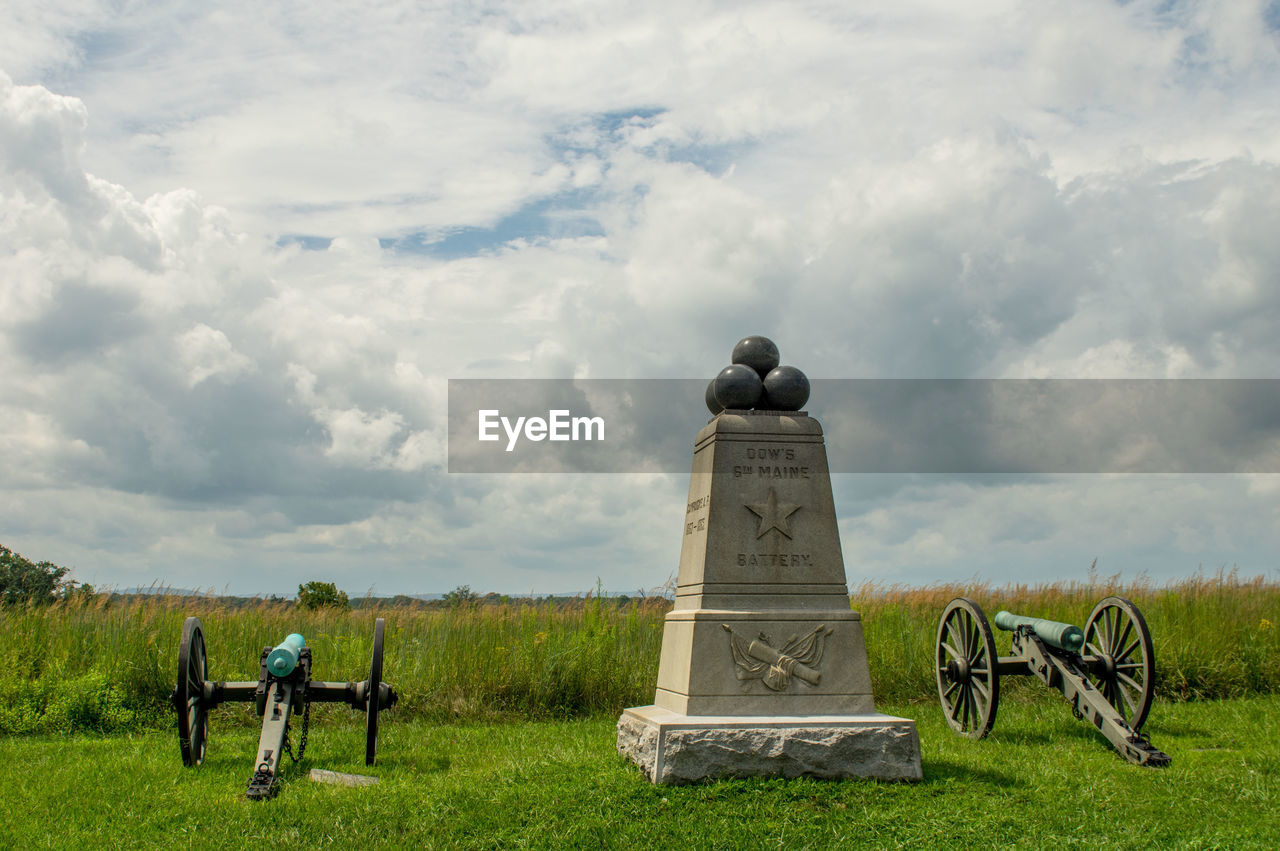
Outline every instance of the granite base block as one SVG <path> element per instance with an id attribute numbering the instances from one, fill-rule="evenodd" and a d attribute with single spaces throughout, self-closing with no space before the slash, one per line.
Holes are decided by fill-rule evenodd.
<path id="1" fill-rule="evenodd" d="M 686 716 L 655 706 L 626 709 L 618 722 L 618 751 L 639 765 L 650 781 L 659 784 L 676 784 L 735 777 L 815 777 L 825 779 L 868 778 L 892 781 L 919 781 L 922 777 L 919 738 L 913 721 L 883 714 L 811 716 Z"/>

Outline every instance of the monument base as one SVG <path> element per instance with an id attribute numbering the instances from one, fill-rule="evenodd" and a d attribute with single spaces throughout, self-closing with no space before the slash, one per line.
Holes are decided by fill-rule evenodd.
<path id="1" fill-rule="evenodd" d="M 825 779 L 866 778 L 894 781 L 917 781 L 922 779 L 920 744 L 914 721 L 882 714 L 779 716 L 687 716 L 655 705 L 625 709 L 617 725 L 619 752 L 638 764 L 652 783 L 675 784 L 734 777 L 788 777 L 809 776 Z"/>

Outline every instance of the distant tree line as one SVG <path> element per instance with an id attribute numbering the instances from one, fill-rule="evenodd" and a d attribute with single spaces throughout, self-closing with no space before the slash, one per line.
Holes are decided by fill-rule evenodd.
<path id="1" fill-rule="evenodd" d="M 586 598 L 578 595 L 512 596 L 495 593 L 478 594 L 467 585 L 459 585 L 436 600 L 404 595 L 389 597 L 366 597 L 353 600 L 333 582 L 310 581 L 299 585 L 295 601 L 276 594 L 268 597 L 217 596 L 218 603 L 236 608 L 267 603 L 296 606 L 308 610 L 331 608 L 347 610 L 376 605 L 387 605 L 419 609 L 453 609 L 472 606 L 515 605 L 580 605 Z M 34 562 L 0 544 L 0 605 L 44 605 L 74 596 L 95 594 L 92 586 L 69 578 L 70 569 L 47 561 Z M 150 592 L 110 593 L 108 599 L 112 601 L 159 595 L 187 596 L 189 592 L 168 591 L 160 588 Z M 606 596 L 597 590 L 596 598 L 608 605 L 623 606 L 635 600 L 648 600 L 656 595 L 639 592 L 635 598 L 627 595 Z"/>

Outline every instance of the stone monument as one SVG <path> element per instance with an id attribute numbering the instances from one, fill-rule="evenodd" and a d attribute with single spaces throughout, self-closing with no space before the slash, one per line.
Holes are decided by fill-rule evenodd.
<path id="1" fill-rule="evenodd" d="M 768 776 L 862 777 L 908 781 L 922 778 L 919 741 L 914 721 L 875 713 L 860 614 L 851 611 L 821 425 L 799 409 L 809 400 L 809 380 L 796 368 L 779 365 L 778 348 L 764 337 L 747 337 L 734 348 L 732 362 L 707 388 L 707 405 L 715 416 L 696 437 L 674 609 L 666 616 L 654 705 L 626 709 L 618 722 L 618 749 L 657 783 L 679 783 L 727 777 Z"/>

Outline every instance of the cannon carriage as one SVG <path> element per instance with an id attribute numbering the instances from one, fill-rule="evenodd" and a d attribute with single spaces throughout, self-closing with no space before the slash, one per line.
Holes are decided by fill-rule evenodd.
<path id="1" fill-rule="evenodd" d="M 1129 762 L 1154 767 L 1169 765 L 1170 757 L 1153 746 L 1141 732 L 1154 696 L 1155 655 L 1150 632 L 1138 607 L 1124 597 L 1108 596 L 1095 605 L 1083 628 L 1069 624 L 1000 612 L 994 617 L 997 628 L 1012 632 L 1011 656 L 999 657 L 987 617 L 977 602 L 960 596 L 949 603 L 939 621 L 935 651 L 935 670 L 939 696 L 947 723 L 958 734 L 979 740 L 995 726 L 1002 676 L 1033 676 L 1063 694 L 1077 718 L 1087 719 Z"/>
<path id="2" fill-rule="evenodd" d="M 271 798 L 277 792 L 280 761 L 286 753 L 296 761 L 302 758 L 308 740 L 311 703 L 343 703 L 366 714 L 366 766 L 375 764 L 379 713 L 395 704 L 398 698 L 393 686 L 382 681 L 385 619 L 376 618 L 369 678 L 359 682 L 324 682 L 311 680 L 312 653 L 301 634 L 289 634 L 279 645 L 264 647 L 259 660 L 259 678 L 255 681 L 229 682 L 207 680 L 207 653 L 201 621 L 195 616 L 185 619 L 179 650 L 177 683 L 170 700 L 176 712 L 180 748 L 183 762 L 188 768 L 198 766 L 204 759 L 208 738 L 208 712 L 221 703 L 252 702 L 263 721 L 254 768 L 245 793 L 251 799 Z M 291 715 L 301 713 L 302 727 L 296 754 L 289 739 Z"/>

